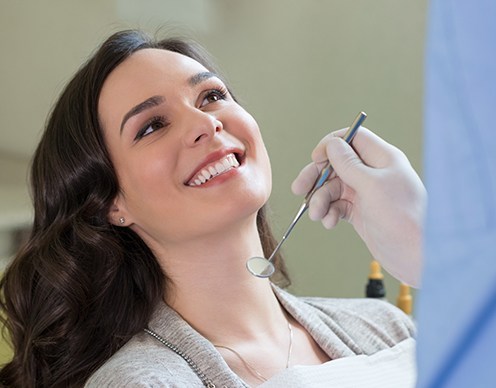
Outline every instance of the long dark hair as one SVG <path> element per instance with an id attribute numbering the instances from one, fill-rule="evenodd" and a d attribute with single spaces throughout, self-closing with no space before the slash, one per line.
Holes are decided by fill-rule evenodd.
<path id="1" fill-rule="evenodd" d="M 32 162 L 31 181 L 34 206 L 34 223 L 29 239 L 12 262 L 0 283 L 2 294 L 0 300 L 1 316 L 14 352 L 13 359 L 0 370 L 0 381 L 4 386 L 27 387 L 70 387 L 83 385 L 86 379 L 127 341 L 145 327 L 157 302 L 164 297 L 169 282 L 148 246 L 131 229 L 113 226 L 107 219 L 110 207 L 119 190 L 118 180 L 105 145 L 98 118 L 97 103 L 103 83 L 115 67 L 135 52 L 145 48 L 157 48 L 177 52 L 195 59 L 211 71 L 217 72 L 205 52 L 196 44 L 179 39 L 154 40 L 143 32 L 132 30 L 113 34 L 76 74 L 62 93 L 50 116 Z M 258 213 L 257 224 L 265 254 L 269 255 L 276 244 L 269 227 L 264 206 Z M 284 287 L 290 283 L 282 260 L 280 256 L 276 260 L 278 270 L 273 281 Z"/>

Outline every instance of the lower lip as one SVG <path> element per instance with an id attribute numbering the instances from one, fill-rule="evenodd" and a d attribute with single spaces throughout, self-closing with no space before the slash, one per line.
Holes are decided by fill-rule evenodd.
<path id="1" fill-rule="evenodd" d="M 190 186 L 188 184 L 188 187 L 195 189 L 207 188 L 216 185 L 221 184 L 227 180 L 228 180 L 235 176 L 239 173 L 239 169 L 243 167 L 243 165 L 239 165 L 239 166 L 235 168 L 231 168 L 231 169 L 218 175 L 206 182 L 200 185 Z"/>

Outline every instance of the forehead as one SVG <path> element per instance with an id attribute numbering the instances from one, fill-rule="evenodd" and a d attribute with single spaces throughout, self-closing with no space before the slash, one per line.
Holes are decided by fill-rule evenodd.
<path id="1" fill-rule="evenodd" d="M 205 67 L 195 60 L 182 54 L 166 50 L 158 49 L 143 49 L 134 53 L 115 68 L 109 75 L 104 83 L 103 87 L 116 86 L 128 83 L 132 84 L 138 82 L 142 83 L 163 81 L 174 82 L 183 82 L 192 75 L 201 72 L 208 71 Z"/>

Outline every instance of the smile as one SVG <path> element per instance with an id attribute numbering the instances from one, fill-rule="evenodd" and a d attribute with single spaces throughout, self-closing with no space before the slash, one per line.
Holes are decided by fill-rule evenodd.
<path id="1" fill-rule="evenodd" d="M 206 166 L 199 171 L 187 184 L 189 186 L 199 186 L 218 176 L 223 174 L 239 166 L 239 163 L 234 154 L 230 153 L 218 160 Z"/>

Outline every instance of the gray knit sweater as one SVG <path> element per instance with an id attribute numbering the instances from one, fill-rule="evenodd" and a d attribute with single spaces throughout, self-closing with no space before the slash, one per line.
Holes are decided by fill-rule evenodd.
<path id="1" fill-rule="evenodd" d="M 135 336 L 90 377 L 84 387 L 178 387 L 185 388 L 204 387 L 211 383 L 211 387 L 246 387 L 243 381 L 233 373 L 219 353 L 210 342 L 199 334 L 173 310 L 164 303 L 157 307 L 148 327 L 176 348 L 176 352 L 144 332 Z M 402 341 L 413 336 L 415 329 L 410 319 L 397 308 L 384 301 L 369 299 L 346 299 L 306 298 L 296 297 L 274 286 L 277 298 L 284 307 L 310 334 L 322 349 L 333 359 L 361 354 L 370 355 L 378 351 L 392 347 Z"/>

